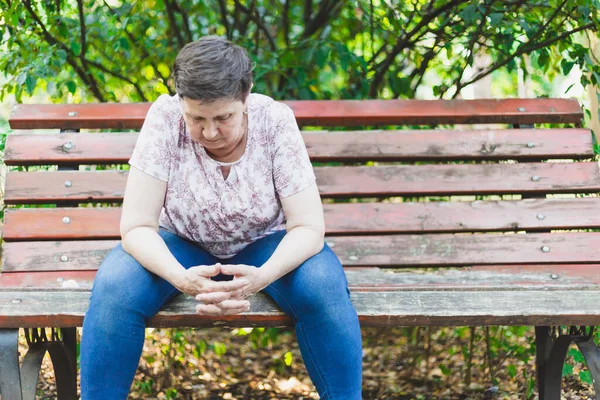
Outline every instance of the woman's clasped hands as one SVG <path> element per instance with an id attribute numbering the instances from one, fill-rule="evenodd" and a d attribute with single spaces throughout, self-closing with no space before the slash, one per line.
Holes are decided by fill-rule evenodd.
<path id="1" fill-rule="evenodd" d="M 249 311 L 250 304 L 246 297 L 263 289 L 269 285 L 270 281 L 261 273 L 259 268 L 253 266 L 241 264 L 224 264 L 219 263 L 212 265 L 203 265 L 192 267 L 186 270 L 181 270 L 172 282 L 177 289 L 194 297 L 199 303 L 196 307 L 197 314 L 212 316 L 233 315 Z M 210 279 L 220 273 L 233 276 L 233 280 L 227 281 L 215 281 Z"/>

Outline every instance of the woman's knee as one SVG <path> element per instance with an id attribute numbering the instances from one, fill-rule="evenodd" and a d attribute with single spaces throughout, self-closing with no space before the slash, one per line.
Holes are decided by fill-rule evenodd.
<path id="1" fill-rule="evenodd" d="M 280 290 L 288 293 L 297 313 L 334 312 L 341 306 L 349 302 L 349 292 L 346 277 L 338 258 L 326 244 L 321 252 L 307 260 L 291 273 L 289 279 L 282 281 L 285 287 Z"/>
<path id="2" fill-rule="evenodd" d="M 143 267 L 130 255 L 124 251 L 119 244 L 107 256 L 102 263 L 95 278 L 92 290 L 91 298 L 90 309 L 95 308 L 99 313 L 100 309 L 104 309 L 109 313 L 113 313 L 124 312 L 128 310 L 139 310 L 144 307 L 143 303 L 147 302 L 151 288 L 149 284 L 153 279 L 150 272 Z"/>

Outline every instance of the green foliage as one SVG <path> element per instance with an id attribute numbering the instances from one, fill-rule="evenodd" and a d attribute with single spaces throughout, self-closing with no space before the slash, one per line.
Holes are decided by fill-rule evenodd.
<path id="1" fill-rule="evenodd" d="M 592 131 L 592 137 L 594 153 L 597 155 L 600 155 L 600 145 L 597 139 L 596 133 Z"/>
<path id="2" fill-rule="evenodd" d="M 414 98 L 418 89 L 433 87 L 433 95 L 446 98 L 457 96 L 461 89 L 491 74 L 507 71 L 516 80 L 515 70 L 520 65 L 542 85 L 560 74 L 568 74 L 576 65 L 583 70 L 582 84 L 599 83 L 600 66 L 586 44 L 583 35 L 597 35 L 600 17 L 600 0 L 539 0 L 523 2 L 450 0 L 390 2 L 386 0 L 322 0 L 316 3 L 297 0 L 273 1 L 264 0 L 232 1 L 151 0 L 98 2 L 93 0 L 71 1 L 22 1 L 0 0 L 0 69 L 6 72 L 7 81 L 0 85 L 0 99 L 12 92 L 19 102 L 39 89 L 47 91 L 55 101 L 149 101 L 164 93 L 174 93 L 169 77 L 174 57 L 184 44 L 207 34 L 224 36 L 247 48 L 255 63 L 256 91 L 278 98 L 318 99 L 329 98 Z M 487 56 L 490 62 L 481 69 L 474 61 L 481 55 Z"/>

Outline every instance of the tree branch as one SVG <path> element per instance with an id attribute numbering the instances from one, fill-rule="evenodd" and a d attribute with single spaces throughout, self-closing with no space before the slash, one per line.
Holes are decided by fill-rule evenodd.
<path id="1" fill-rule="evenodd" d="M 129 39 L 132 44 L 141 52 L 142 58 L 140 58 L 140 64 L 143 59 L 151 60 L 151 57 L 147 50 L 144 46 L 137 46 L 141 42 L 135 39 L 131 32 L 127 30 L 126 26 L 123 26 L 123 30 Z M 157 76 L 162 79 L 164 84 L 167 88 L 168 91 L 171 96 L 176 93 L 167 85 L 168 77 L 163 75 L 155 64 L 150 62 L 150 64 L 154 71 Z M 111 13 L 116 16 L 118 22 L 122 24 L 122 20 L 119 16 L 105 0 L 102 0 Z"/>
<path id="2" fill-rule="evenodd" d="M 105 102 L 106 100 L 95 81 L 90 79 L 86 72 L 76 63 L 75 58 L 71 50 L 63 43 L 59 41 L 51 35 L 31 5 L 31 0 L 24 0 L 23 2 L 28 12 L 36 23 L 41 31 L 43 36 L 47 42 L 51 45 L 57 46 L 66 52 L 67 56 L 67 61 L 74 69 L 78 75 L 91 91 L 98 100 Z"/>
<path id="3" fill-rule="evenodd" d="M 312 9 L 312 0 L 305 0 L 304 3 L 303 18 L 304 26 L 308 26 L 310 22 L 312 15 L 313 10 Z"/>
<path id="4" fill-rule="evenodd" d="M 277 48 L 275 41 L 270 32 L 263 22 L 263 16 L 259 15 L 258 11 L 254 12 L 255 9 L 251 10 L 246 7 L 239 2 L 239 0 L 235 0 L 236 7 L 237 7 L 249 16 L 251 20 L 253 20 L 261 31 L 263 31 L 267 39 L 272 50 L 276 52 Z"/>
<path id="5" fill-rule="evenodd" d="M 148 101 L 143 92 L 137 83 L 127 77 L 122 75 L 107 68 L 101 64 L 96 62 L 87 60 L 87 63 L 91 66 L 96 68 L 106 73 L 124 81 L 132 85 L 136 90 L 139 95 L 143 101 Z"/>
<path id="6" fill-rule="evenodd" d="M 177 25 L 173 7 L 169 0 L 164 0 L 165 5 L 169 22 L 171 26 L 171 30 L 176 39 L 180 49 L 184 47 L 185 43 L 180 31 Z"/>
<path id="7" fill-rule="evenodd" d="M 81 48 L 80 57 L 83 63 L 84 59 L 87 50 L 86 35 L 86 29 L 83 5 L 83 0 L 77 0 L 79 18 L 80 22 L 80 26 L 81 40 L 80 38 Z M 84 66 L 85 68 L 85 63 Z"/>
<path id="8" fill-rule="evenodd" d="M 174 8 L 182 17 L 184 29 L 186 36 L 186 40 L 188 43 L 193 41 L 193 36 L 191 31 L 190 28 L 187 12 L 182 9 L 177 2 L 177 0 L 173 0 L 173 6 Z"/>
<path id="9" fill-rule="evenodd" d="M 430 13 L 424 15 L 420 22 L 409 32 L 405 33 L 398 41 L 386 58 L 386 59 L 379 64 L 371 85 L 369 95 L 374 98 L 377 94 L 377 92 L 385 74 L 396 57 L 410 42 L 412 37 L 442 13 L 462 3 L 468 2 L 468 0 L 452 0 L 439 8 L 429 12 Z M 431 1 L 430 8 L 432 3 Z"/>
<path id="10" fill-rule="evenodd" d="M 330 20 L 336 18 L 344 3 L 343 1 L 334 0 L 330 2 L 325 0 L 323 0 L 317 13 L 310 21 L 306 26 L 302 36 L 305 39 L 310 37 L 326 24 Z M 311 10 L 312 8 L 312 1 L 311 3 Z"/>
<path id="11" fill-rule="evenodd" d="M 227 20 L 227 8 L 225 2 L 225 0 L 220 0 L 218 1 L 219 5 L 220 13 L 222 23 L 226 30 L 226 35 L 229 40 L 233 39 L 232 38 L 232 33 L 229 24 Z"/>
<path id="12" fill-rule="evenodd" d="M 460 93 L 462 89 L 461 81 L 465 71 L 468 66 L 473 63 L 473 56 L 475 45 L 479 36 L 483 30 L 485 24 L 484 22 L 491 10 L 491 7 L 488 7 L 485 12 L 482 16 L 482 21 L 477 27 L 471 38 L 467 47 L 468 52 L 463 67 L 457 77 L 453 85 L 456 86 L 456 90 L 452 98 L 456 98 Z M 442 96 L 446 91 L 445 89 L 441 94 Z"/>
<path id="13" fill-rule="evenodd" d="M 289 43 L 290 37 L 289 39 L 290 27 L 289 14 L 290 4 L 290 0 L 285 0 L 283 8 L 283 31 L 284 41 L 286 45 L 286 47 L 289 47 L 290 41 Z"/>
<path id="14" fill-rule="evenodd" d="M 553 13 L 547 21 L 543 24 L 541 28 L 537 30 L 534 34 L 529 40 L 529 42 L 531 42 L 535 40 L 548 26 L 556 17 L 561 10 L 567 2 L 569 0 L 563 0 L 563 2 L 555 9 Z"/>
<path id="15" fill-rule="evenodd" d="M 415 97 L 417 89 L 423 79 L 426 68 L 427 69 L 428 65 L 435 56 L 437 52 L 437 49 L 440 37 L 436 35 L 436 39 L 432 47 L 427 51 L 423 57 L 421 64 L 418 69 L 413 70 L 413 72 L 408 76 L 411 82 L 417 77 L 416 83 L 412 86 L 411 91 L 411 98 Z M 394 97 L 399 97 L 398 95 Z"/>
<path id="16" fill-rule="evenodd" d="M 573 34 L 591 28 L 595 26 L 593 22 L 592 22 L 585 25 L 575 28 L 560 35 L 542 42 L 529 46 L 530 42 L 522 46 L 509 57 L 493 65 L 488 69 L 478 74 L 470 80 L 460 85 L 463 87 L 463 88 L 483 78 L 496 70 L 505 66 L 514 58 L 548 46 Z"/>

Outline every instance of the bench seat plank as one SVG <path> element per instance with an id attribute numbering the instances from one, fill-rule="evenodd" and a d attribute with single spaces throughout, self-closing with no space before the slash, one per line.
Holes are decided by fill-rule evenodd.
<path id="1" fill-rule="evenodd" d="M 426 272 L 421 268 L 409 268 L 400 270 L 371 267 L 359 268 L 346 266 L 345 270 L 350 288 L 354 291 L 435 290 L 507 290 L 547 288 L 569 290 L 600 289 L 600 264 L 548 264 L 546 265 L 513 265 L 479 266 L 460 268 L 445 268 Z M 30 290 L 87 291 L 91 290 L 96 271 L 92 270 L 74 271 L 63 271 L 31 272 L 7 272 L 0 274 L 0 290 Z"/>
<path id="2" fill-rule="evenodd" d="M 597 250 L 600 239 L 600 232 L 588 232 L 584 233 L 539 233 L 517 234 L 435 234 L 329 237 L 325 239 L 345 266 L 431 266 L 435 267 L 450 266 L 507 264 L 584 263 L 600 263 L 600 254 Z M 51 271 L 96 269 L 108 251 L 116 245 L 118 241 L 45 241 L 41 242 L 12 242 L 4 244 L 3 259 L 3 271 Z M 545 245 L 549 251 L 542 251 Z"/>
<path id="3" fill-rule="evenodd" d="M 299 125 L 330 126 L 387 125 L 426 125 L 449 124 L 501 123 L 514 124 L 557 123 L 571 123 L 580 124 L 584 116 L 581 108 L 576 99 L 489 99 L 467 100 L 338 100 L 330 101 L 308 100 L 285 101 L 293 110 Z M 13 107 L 9 122 L 12 129 L 50 129 L 54 128 L 71 129 L 140 129 L 152 103 L 103 103 L 101 104 L 37 104 L 33 105 L 17 104 Z"/>
<path id="4" fill-rule="evenodd" d="M 600 325 L 600 309 L 598 305 L 600 290 L 530 290 L 426 291 L 351 292 L 351 299 L 358 313 L 362 326 L 450 326 L 483 325 Z M 39 327 L 51 326 L 66 327 L 81 326 L 89 301 L 89 292 L 62 292 L 0 291 L 0 328 Z M 196 327 L 229 326 L 247 327 L 252 326 L 275 326 L 290 325 L 291 321 L 280 312 L 275 303 L 264 294 L 250 296 L 251 310 L 245 314 L 217 318 L 196 315 L 194 311 L 196 302 L 191 296 L 180 295 L 150 320 L 149 326 L 163 327 L 192 326 Z"/>
<path id="5" fill-rule="evenodd" d="M 574 163 L 475 164 L 449 165 L 404 165 L 369 167 L 316 167 L 315 172 L 321 197 L 398 196 L 438 196 L 454 194 L 575 193 L 591 193 L 600 192 L 600 170 L 596 162 L 578 162 Z M 127 171 L 63 171 L 59 172 L 10 172 L 6 175 L 5 204 L 22 204 L 70 201 L 75 202 L 113 202 L 122 201 L 127 177 Z M 65 181 L 72 185 L 66 188 Z"/>
<path id="6" fill-rule="evenodd" d="M 427 233 L 528 230 L 600 228 L 600 197 L 572 199 L 527 199 L 514 201 L 431 202 L 323 204 L 327 233 L 331 235 L 348 234 L 385 234 L 409 232 Z M 102 239 L 120 239 L 119 224 L 122 208 L 52 208 L 8 209 L 5 213 L 3 237 L 5 241 L 39 240 Z M 68 224 L 62 221 L 68 217 Z"/>
<path id="7" fill-rule="evenodd" d="M 498 159 L 512 159 L 523 160 L 557 158 L 571 159 L 592 158 L 593 154 L 592 136 L 588 129 L 499 129 L 495 130 L 460 131 L 446 130 L 338 132 L 302 133 L 312 162 L 330 162 L 445 160 Z M 57 134 L 12 134 L 7 137 L 5 160 L 5 165 L 100 164 L 126 164 L 133 151 L 138 133 L 61 133 Z M 63 146 L 69 143 L 68 149 Z"/>

